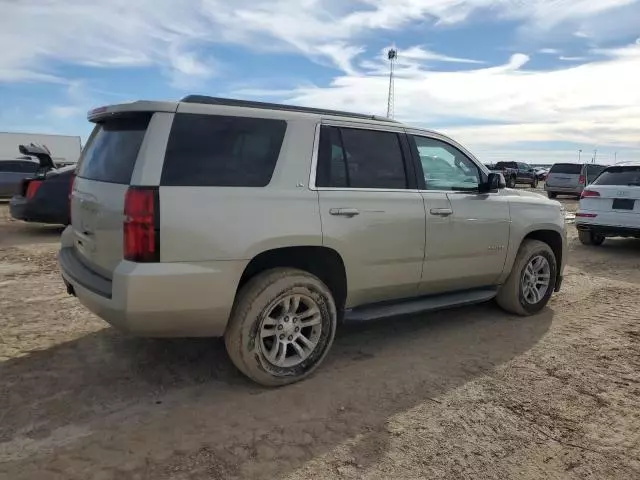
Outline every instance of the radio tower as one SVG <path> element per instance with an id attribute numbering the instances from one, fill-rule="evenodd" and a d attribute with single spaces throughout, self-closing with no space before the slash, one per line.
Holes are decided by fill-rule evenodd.
<path id="1" fill-rule="evenodd" d="M 390 63 L 389 88 L 388 94 L 387 117 L 392 119 L 394 115 L 394 65 L 397 58 L 397 51 L 395 48 L 391 48 L 388 52 L 388 59 Z"/>

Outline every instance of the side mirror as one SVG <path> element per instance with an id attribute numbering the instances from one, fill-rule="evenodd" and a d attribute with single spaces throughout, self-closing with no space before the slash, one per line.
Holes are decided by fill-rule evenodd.
<path id="1" fill-rule="evenodd" d="M 480 193 L 486 193 L 506 188 L 506 183 L 503 174 L 499 173 L 491 172 L 488 176 L 487 182 L 480 185 L 479 188 Z"/>

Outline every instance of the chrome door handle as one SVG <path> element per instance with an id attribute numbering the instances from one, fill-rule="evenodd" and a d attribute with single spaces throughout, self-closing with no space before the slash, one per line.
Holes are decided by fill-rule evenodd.
<path id="1" fill-rule="evenodd" d="M 358 215 L 360 213 L 358 209 L 354 208 L 333 208 L 329 210 L 330 215 L 339 216 L 352 217 Z"/>
<path id="2" fill-rule="evenodd" d="M 430 210 L 430 214 L 433 215 L 445 217 L 449 216 L 453 214 L 453 210 L 449 208 L 433 208 L 431 209 Z"/>

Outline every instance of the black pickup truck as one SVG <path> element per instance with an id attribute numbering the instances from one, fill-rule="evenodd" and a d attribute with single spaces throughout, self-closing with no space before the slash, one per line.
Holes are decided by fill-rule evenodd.
<path id="1" fill-rule="evenodd" d="M 503 174 L 508 188 L 514 188 L 518 184 L 527 184 L 536 189 L 538 185 L 538 179 L 535 171 L 531 165 L 522 162 L 506 161 L 506 162 L 497 162 L 492 171 Z"/>

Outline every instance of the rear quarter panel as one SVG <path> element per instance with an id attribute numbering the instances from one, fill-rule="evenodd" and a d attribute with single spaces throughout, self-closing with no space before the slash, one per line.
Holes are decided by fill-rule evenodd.
<path id="1" fill-rule="evenodd" d="M 317 192 L 310 190 L 307 184 L 309 178 L 315 133 L 316 122 L 310 119 L 289 120 L 279 159 L 270 182 L 266 187 L 200 187 L 160 186 L 161 256 L 162 262 L 192 262 L 230 260 L 249 260 L 258 254 L 267 250 L 291 246 L 322 246 L 322 235 Z"/>

